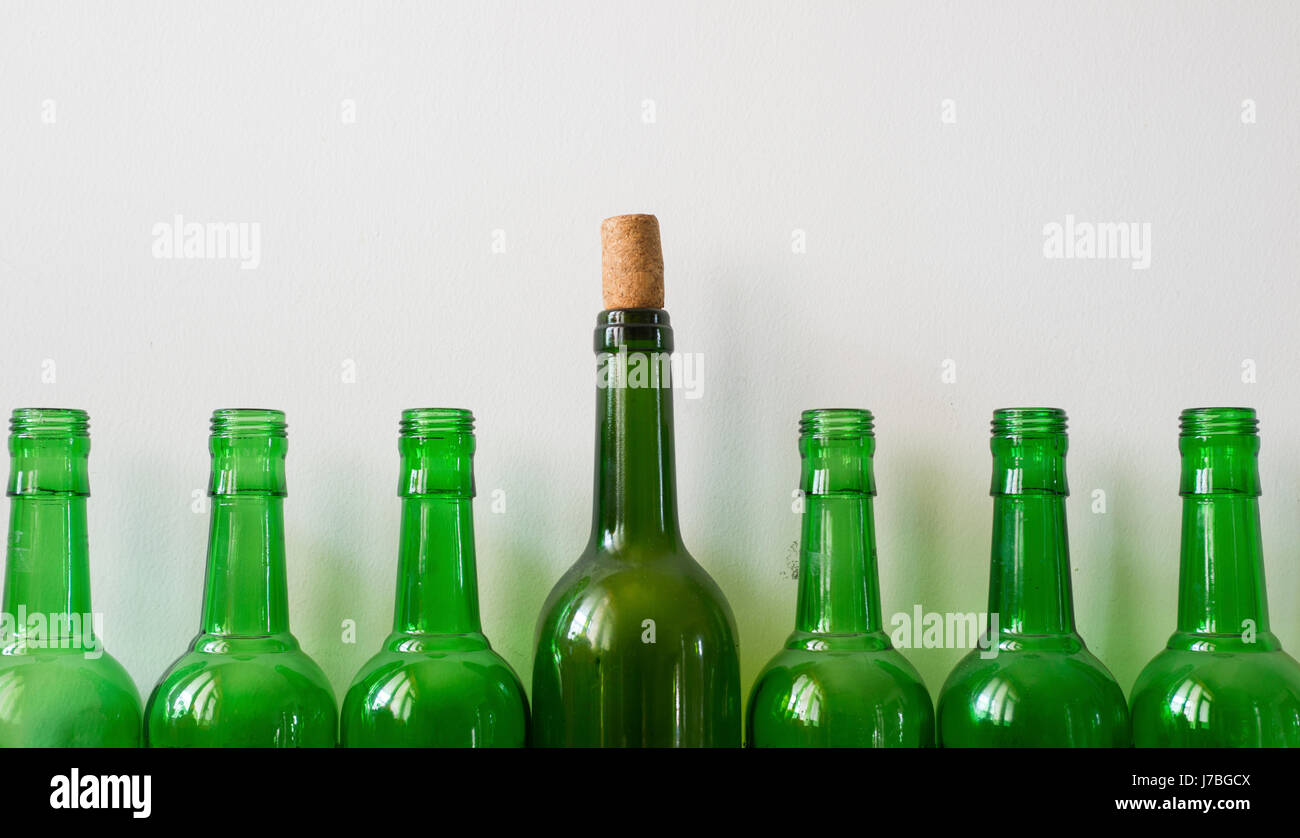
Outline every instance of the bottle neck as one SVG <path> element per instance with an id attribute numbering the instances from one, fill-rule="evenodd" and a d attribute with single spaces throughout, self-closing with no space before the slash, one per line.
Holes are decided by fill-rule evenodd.
<path id="1" fill-rule="evenodd" d="M 83 438 L 11 440 L 13 455 L 7 494 L 10 498 L 9 532 L 2 608 L 15 634 L 21 637 L 31 632 L 45 635 L 54 647 L 94 645 L 88 556 L 87 501 L 89 490 L 87 475 L 88 439 Z"/>
<path id="2" fill-rule="evenodd" d="M 800 438 L 801 462 L 801 490 L 804 497 L 796 621 L 796 632 L 820 635 L 848 635 L 874 633 L 881 631 L 880 603 L 874 530 L 873 499 L 875 488 L 871 459 L 875 440 L 867 434 L 815 436 L 806 433 Z M 817 420 L 805 420 L 805 430 L 813 422 L 820 422 L 824 431 L 834 421 L 825 410 Z"/>
<path id="3" fill-rule="evenodd" d="M 91 613 L 86 505 L 86 497 L 77 495 L 13 496 L 10 505 L 9 536 L 2 610 L 15 621 L 15 627 L 21 634 L 27 621 L 19 619 L 20 610 L 28 615 L 88 617 Z"/>
<path id="4" fill-rule="evenodd" d="M 1180 492 L 1183 498 L 1177 639 L 1181 637 L 1201 649 L 1213 637 L 1228 644 L 1246 637 L 1244 648 L 1269 649 L 1276 643 L 1270 632 L 1258 500 L 1257 437 L 1234 437 L 1207 441 L 1183 440 L 1183 470 Z"/>
<path id="5" fill-rule="evenodd" d="M 1065 437 L 993 439 L 994 459 L 993 484 L 994 509 L 989 598 L 989 613 L 997 615 L 999 631 L 1002 636 L 1043 637 L 1071 636 L 1075 634 L 1065 502 L 1068 492 L 1065 475 Z"/>
<path id="6" fill-rule="evenodd" d="M 401 457 L 398 492 L 402 502 L 398 576 L 393 629 L 395 635 L 481 635 L 476 575 L 472 501 L 474 496 L 473 457 L 476 446 L 472 415 L 468 410 L 441 408 L 418 408 L 404 411 L 398 447 Z"/>
<path id="7" fill-rule="evenodd" d="M 800 632 L 837 635 L 875 633 L 881 630 L 879 585 L 877 573 L 872 500 L 870 496 L 836 496 L 806 495 L 803 515 L 799 571 L 796 630 Z"/>
<path id="8" fill-rule="evenodd" d="M 1073 634 L 1075 630 L 1069 574 L 1069 557 L 1064 496 L 1000 496 L 995 498 L 989 604 L 989 614 L 998 614 L 1000 633 L 1033 636 L 1056 636 Z"/>
<path id="9" fill-rule="evenodd" d="M 393 632 L 409 634 L 469 634 L 481 632 L 476 579 L 472 507 L 470 498 L 411 497 L 403 499 L 400 541 L 398 581 Z"/>
<path id="10" fill-rule="evenodd" d="M 283 506 L 285 491 L 283 438 L 213 441 L 213 464 L 211 488 L 212 510 L 206 582 L 201 630 L 204 634 L 246 637 L 259 637 L 289 633 L 289 625 Z"/>
<path id="11" fill-rule="evenodd" d="M 608 553 L 623 554 L 631 550 L 649 556 L 675 553 L 681 549 L 675 490 L 671 369 L 672 335 L 667 313 L 661 310 L 629 309 L 602 312 L 596 332 L 596 349 L 598 356 L 597 419 L 592 545 Z"/>

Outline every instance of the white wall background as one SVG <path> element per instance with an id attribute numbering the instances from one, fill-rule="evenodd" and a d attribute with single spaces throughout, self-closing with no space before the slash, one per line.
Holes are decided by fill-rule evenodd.
<path id="1" fill-rule="evenodd" d="M 0 406 L 80 406 L 92 412 L 92 566 L 95 606 L 107 614 L 108 644 L 146 692 L 197 629 L 208 519 L 190 509 L 207 476 L 207 418 L 216 406 L 283 407 L 290 420 L 288 531 L 293 628 L 341 692 L 389 628 L 398 523 L 396 421 L 404 406 L 470 406 L 479 417 L 477 538 L 485 631 L 527 681 L 534 623 L 546 592 L 583 546 L 588 531 L 594 406 L 591 331 L 600 304 L 598 222 L 612 213 L 657 212 L 665 240 L 668 300 L 682 351 L 704 353 L 704 398 L 677 401 L 679 483 L 687 544 L 725 590 L 740 622 L 745 688 L 792 627 L 795 585 L 785 572 L 798 536 L 796 418 L 803 407 L 868 406 L 878 414 L 879 554 L 886 615 L 910 609 L 984 611 L 990 526 L 988 419 L 995 406 L 1057 404 L 1071 413 L 1070 502 L 1076 612 L 1081 632 L 1126 688 L 1174 627 L 1179 517 L 1176 413 L 1183 407 L 1240 403 L 1260 409 L 1267 571 L 1275 632 L 1300 653 L 1300 392 L 1296 334 L 1300 161 L 1300 13 L 1294 3 L 368 3 L 7 3 L 0 15 Z M 260 223 L 261 265 L 153 259 L 151 227 L 180 213 L 190 220 Z M 1151 265 L 1043 258 L 1043 225 L 1066 218 L 1151 223 Z M 910 653 L 935 694 L 960 650 L 921 650 Z M 339 642 L 345 618 L 359 622 L 357 645 Z M 507 513 L 491 514 L 486 495 L 504 489 Z M 1092 490 L 1106 491 L 1107 513 L 1090 512 Z M 793 230 L 806 231 L 807 253 L 792 253 Z M 505 231 L 506 253 L 493 253 L 493 230 Z M 945 358 L 955 363 L 956 383 L 940 379 Z"/>

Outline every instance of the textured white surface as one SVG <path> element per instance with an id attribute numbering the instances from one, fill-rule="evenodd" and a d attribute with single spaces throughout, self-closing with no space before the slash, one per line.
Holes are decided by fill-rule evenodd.
<path id="1" fill-rule="evenodd" d="M 1224 403 L 1257 406 L 1262 420 L 1263 519 L 1274 631 L 1300 653 L 1300 396 L 1296 335 L 1300 154 L 1300 12 L 1294 4 L 855 3 L 297 4 L 9 4 L 0 33 L 0 390 L 3 406 L 81 406 L 92 413 L 92 571 L 96 609 L 106 612 L 108 644 L 146 691 L 197 629 L 208 521 L 190 508 L 207 477 L 207 415 L 218 406 L 281 407 L 290 419 L 288 542 L 294 630 L 341 691 L 387 630 L 395 584 L 397 413 L 407 406 L 470 406 L 479 418 L 477 531 L 485 631 L 527 682 L 535 617 L 548 589 L 585 543 L 589 521 L 594 396 L 591 330 L 600 303 L 598 222 L 608 214 L 657 212 L 666 249 L 667 297 L 682 351 L 704 353 L 704 397 L 677 400 L 679 485 L 686 542 L 726 592 L 740 622 L 745 689 L 792 626 L 795 588 L 785 571 L 799 524 L 791 509 L 798 410 L 818 406 L 869 406 L 878 416 L 879 552 L 885 611 L 984 611 L 990 527 L 988 417 L 995 406 L 1056 404 L 1070 411 L 1074 598 L 1081 632 L 1126 688 L 1174 627 L 1178 538 L 1176 418 L 1179 408 Z M 153 259 L 151 228 L 174 217 L 260 224 L 261 265 Z M 1151 266 L 1043 258 L 1043 226 L 1066 218 L 1152 224 Z M 935 694 L 960 650 L 910 652 Z M 342 620 L 358 621 L 357 644 L 340 642 Z M 1094 489 L 1106 491 L 1107 513 L 1089 511 Z M 496 489 L 505 490 L 506 514 L 488 510 Z M 806 253 L 791 252 L 794 230 L 806 231 Z M 1256 362 L 1257 384 L 1242 382 L 1244 360 Z M 1255 101 L 1256 122 L 1242 122 L 1244 99 Z M 955 362 L 956 383 L 941 380 L 945 358 Z M 941 121 L 949 98 L 958 121 Z"/>

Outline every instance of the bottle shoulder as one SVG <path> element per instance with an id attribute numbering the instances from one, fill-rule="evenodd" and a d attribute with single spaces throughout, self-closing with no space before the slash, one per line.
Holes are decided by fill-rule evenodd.
<path id="1" fill-rule="evenodd" d="M 511 668 L 494 653 L 482 651 L 435 659 L 405 655 L 406 661 L 377 656 L 358 675 L 345 695 L 340 711 L 340 742 L 346 747 L 521 747 L 526 744 L 530 709 L 521 683 Z"/>
<path id="2" fill-rule="evenodd" d="M 382 707 L 392 708 L 399 703 L 414 712 L 421 706 L 427 710 L 447 710 L 454 707 L 475 708 L 492 707 L 517 709 L 526 705 L 522 683 L 508 663 L 493 651 L 485 650 L 437 657 L 381 652 L 363 666 L 350 686 L 344 701 L 344 714 L 371 713 Z"/>
<path id="3" fill-rule="evenodd" d="M 477 683 L 496 685 L 522 693 L 522 684 L 514 670 L 505 659 L 492 649 L 483 635 L 416 635 L 395 633 L 386 640 L 382 648 L 363 665 L 354 678 L 350 689 L 354 690 L 360 685 L 384 684 L 387 690 L 402 685 L 418 685 L 425 689 L 436 689 L 440 683 L 450 688 Z"/>
<path id="4" fill-rule="evenodd" d="M 789 700 L 796 692 L 805 697 L 856 699 L 877 701 L 886 696 L 914 700 L 923 698 L 926 705 L 930 704 L 929 693 L 919 673 L 903 654 L 892 648 L 873 650 L 821 651 L 785 648 L 780 651 L 768 662 L 760 673 L 751 692 L 751 701 L 780 704 Z"/>
<path id="5" fill-rule="evenodd" d="M 1080 642 L 1067 650 L 1045 649 L 1027 649 L 1001 642 L 996 648 L 971 650 L 952 670 L 941 691 L 940 703 L 987 704 L 996 697 L 998 702 L 1051 701 L 1055 697 L 1123 704 L 1123 694 L 1115 678 L 1100 660 Z"/>
<path id="6" fill-rule="evenodd" d="M 938 740 L 943 747 L 1128 747 L 1131 743 L 1130 717 L 1123 692 L 1109 671 L 1087 650 L 1066 654 L 1060 653 L 1000 651 L 995 658 L 981 659 L 977 648 L 957 665 L 940 692 L 937 710 Z"/>
<path id="7" fill-rule="evenodd" d="M 66 672 L 69 676 L 122 683 L 135 690 L 134 682 L 120 662 L 106 651 L 75 649 L 27 649 L 15 644 L 9 644 L 0 649 L 0 672 L 23 670 L 31 672 L 27 667 L 39 668 L 52 674 Z"/>
<path id="8" fill-rule="evenodd" d="M 589 551 L 570 567 L 552 589 L 541 614 L 541 624 L 567 625 L 578 613 L 587 613 L 598 606 L 603 614 L 642 614 L 652 620 L 651 612 L 676 618 L 703 617 L 723 620 L 734 635 L 735 620 L 730 607 L 720 588 L 703 567 L 684 551 L 676 553 L 632 556 Z"/>
<path id="9" fill-rule="evenodd" d="M 812 652 L 805 649 L 783 649 L 763 669 L 750 693 L 747 716 L 747 742 L 753 747 L 925 747 L 934 745 L 934 710 L 931 695 L 911 664 L 896 650 L 837 652 Z"/>
<path id="10" fill-rule="evenodd" d="M 441 634 L 395 631 L 388 635 L 381 646 L 380 655 L 391 654 L 403 659 L 414 660 L 421 656 L 432 658 L 486 652 L 490 657 L 495 655 L 486 636 L 480 632 L 469 632 L 457 634 Z"/>
<path id="11" fill-rule="evenodd" d="M 1143 669 L 1134 685 L 1130 702 L 1133 719 L 1134 744 L 1140 747 L 1300 747 L 1300 665 L 1283 651 L 1237 653 L 1164 649 Z"/>
<path id="12" fill-rule="evenodd" d="M 135 747 L 139 745 L 142 707 L 139 693 L 133 681 L 120 663 L 106 654 L 87 659 L 82 652 L 63 651 L 0 655 L 0 747 Z"/>
<path id="13" fill-rule="evenodd" d="M 1215 651 L 1166 648 L 1162 650 L 1143 668 L 1134 685 L 1133 694 L 1134 701 L 1150 698 L 1162 699 L 1179 694 L 1209 698 L 1231 696 L 1248 701 L 1274 702 L 1291 700 L 1300 710 L 1300 662 L 1284 651 L 1277 649 L 1270 651 Z"/>
<path id="14" fill-rule="evenodd" d="M 338 714 L 333 690 L 320 667 L 299 649 L 274 652 L 226 653 L 193 650 L 183 654 L 168 670 L 155 687 L 146 704 L 144 726 L 146 746 L 153 747 L 331 747 L 336 743 Z"/>
<path id="15" fill-rule="evenodd" d="M 188 650 L 169 667 L 156 686 L 150 702 L 164 694 L 178 695 L 203 689 L 220 698 L 258 694 L 272 695 L 297 694 L 333 699 L 332 687 L 320 666 L 298 646 L 297 640 L 288 634 L 263 637 L 236 637 L 199 634 Z"/>

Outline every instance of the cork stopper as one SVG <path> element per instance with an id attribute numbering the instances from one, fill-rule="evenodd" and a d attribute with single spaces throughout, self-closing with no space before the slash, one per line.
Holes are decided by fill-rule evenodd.
<path id="1" fill-rule="evenodd" d="M 653 214 L 632 214 L 607 218 L 601 224 L 602 246 L 602 280 L 605 310 L 625 308 L 649 308 L 660 309 L 664 307 L 663 262 L 658 221 Z"/>

